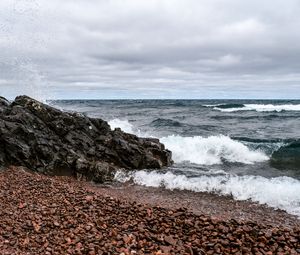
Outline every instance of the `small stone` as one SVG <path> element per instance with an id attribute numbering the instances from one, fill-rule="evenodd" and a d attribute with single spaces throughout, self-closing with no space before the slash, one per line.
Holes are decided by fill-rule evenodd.
<path id="1" fill-rule="evenodd" d="M 56 221 L 53 222 L 54 226 L 59 227 L 61 225 Z"/>
<path id="2" fill-rule="evenodd" d="M 85 200 L 89 202 L 93 200 L 93 196 L 88 195 L 88 196 L 85 197 Z"/>
<path id="3" fill-rule="evenodd" d="M 165 236 L 164 238 L 165 242 L 171 245 L 175 246 L 177 242 L 177 240 L 176 240 L 171 236 Z"/>
<path id="4" fill-rule="evenodd" d="M 19 208 L 22 209 L 26 207 L 27 205 L 26 201 L 25 203 L 21 203 L 19 204 Z"/>

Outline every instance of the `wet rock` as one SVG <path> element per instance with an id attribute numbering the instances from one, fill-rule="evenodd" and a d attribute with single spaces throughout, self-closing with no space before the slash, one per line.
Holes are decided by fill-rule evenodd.
<path id="1" fill-rule="evenodd" d="M 118 129 L 112 130 L 106 121 L 100 119 L 90 118 L 77 113 L 64 112 L 44 104 L 26 96 L 18 96 L 14 102 L 10 103 L 4 98 L 0 97 L 0 165 L 11 165 L 24 166 L 32 170 L 46 174 L 53 175 L 71 175 L 83 180 L 92 180 L 100 183 L 112 180 L 115 173 L 118 169 L 123 169 L 127 170 L 136 169 L 148 169 L 161 168 L 172 164 L 171 156 L 171 152 L 165 149 L 164 145 L 160 143 L 158 139 L 146 138 L 139 138 L 134 135 L 126 133 Z"/>
<path id="2" fill-rule="evenodd" d="M 0 96 L 0 109 L 3 108 L 7 107 L 8 105 L 9 107 L 9 103 L 10 104 L 8 100 L 3 97 Z"/>

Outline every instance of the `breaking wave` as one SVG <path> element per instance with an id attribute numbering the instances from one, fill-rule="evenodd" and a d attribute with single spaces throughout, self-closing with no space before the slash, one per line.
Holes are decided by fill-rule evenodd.
<path id="1" fill-rule="evenodd" d="M 172 156 L 175 163 L 189 162 L 193 164 L 206 165 L 211 165 L 222 164 L 226 162 L 232 163 L 253 164 L 257 162 L 262 162 L 270 160 L 271 165 L 276 168 L 282 169 L 288 167 L 291 169 L 300 169 L 300 140 L 290 139 L 258 139 L 243 137 L 232 137 L 221 135 L 203 137 L 201 136 L 185 137 L 177 135 L 171 135 L 169 136 L 161 137 L 160 141 L 165 144 L 166 148 L 172 151 Z M 108 122 L 112 129 L 119 127 L 126 132 L 135 134 L 142 137 L 156 137 L 151 134 L 143 132 L 126 120 L 114 119 Z"/>
<path id="2" fill-rule="evenodd" d="M 122 182 L 132 180 L 135 184 L 142 185 L 149 187 L 163 187 L 172 190 L 176 189 L 181 190 L 188 190 L 196 192 L 207 192 L 222 195 L 229 195 L 238 200 L 249 200 L 277 208 L 285 210 L 289 213 L 300 216 L 300 181 L 287 176 L 271 178 L 270 179 L 259 176 L 245 176 L 227 175 L 194 177 L 190 178 L 184 175 L 176 175 L 170 172 L 164 173 L 160 173 L 156 171 L 149 172 L 141 170 L 128 175 L 123 172 L 118 172 L 115 177 L 116 180 Z"/>
<path id="3" fill-rule="evenodd" d="M 177 135 L 171 135 L 160 138 L 160 141 L 165 144 L 166 148 L 172 151 L 173 160 L 177 163 L 187 161 L 191 163 L 203 165 L 208 165 L 221 164 L 224 162 L 238 163 L 251 164 L 268 160 L 269 158 L 262 150 L 252 150 L 241 142 L 231 139 L 230 137 L 221 135 L 217 136 L 203 137 L 199 136 L 189 137 L 184 137 Z M 114 119 L 108 122 L 112 129 L 119 127 L 124 131 L 129 133 L 133 133 L 140 136 L 151 136 L 148 134 L 143 133 L 126 120 Z"/>
<path id="4" fill-rule="evenodd" d="M 160 139 L 162 143 L 164 143 L 167 148 L 172 151 L 173 158 L 176 163 L 187 161 L 197 164 L 205 165 L 222 164 L 224 161 L 228 162 L 237 163 L 252 164 L 256 162 L 260 162 L 268 160 L 270 158 L 260 150 L 250 150 L 247 146 L 240 142 L 234 140 L 229 137 L 221 135 L 217 136 L 211 136 L 206 138 L 200 136 L 188 137 L 184 137 L 172 135 L 173 136 L 164 137 Z"/>

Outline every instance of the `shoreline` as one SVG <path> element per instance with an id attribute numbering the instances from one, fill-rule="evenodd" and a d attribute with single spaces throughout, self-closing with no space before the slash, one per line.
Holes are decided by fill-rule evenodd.
<path id="1" fill-rule="evenodd" d="M 15 167 L 11 167 L 0 172 L 0 211 L 0 253 L 4 255 L 43 254 L 47 255 L 72 254 L 87 254 L 91 255 L 104 254 L 213 254 L 300 254 L 300 232 L 299 221 L 295 221 L 293 217 L 281 211 L 270 210 L 266 207 L 246 202 L 230 201 L 229 197 L 219 197 L 208 194 L 194 194 L 190 192 L 169 191 L 160 189 L 155 190 L 136 186 L 101 187 L 88 182 L 78 181 L 71 177 L 61 176 L 47 176 Z M 255 223 L 256 218 L 249 215 L 259 211 L 265 214 L 265 217 L 272 217 L 273 224 L 263 218 Z M 236 212 L 247 207 L 242 216 L 238 217 Z M 282 224 L 278 224 L 281 217 L 289 218 Z M 193 199 L 197 195 L 198 201 Z M 262 214 L 257 214 L 259 219 Z"/>
<path id="2" fill-rule="evenodd" d="M 222 196 L 215 194 L 204 192 L 198 192 L 178 190 L 170 190 L 162 188 L 158 188 L 148 187 L 130 184 L 121 184 L 105 185 L 89 183 L 86 183 L 85 186 L 90 190 L 118 199 L 126 200 L 130 202 L 134 202 L 151 206 L 158 206 L 173 210 L 174 209 L 185 208 L 189 211 L 197 215 L 206 214 L 204 215 L 222 220 L 227 220 L 234 219 L 241 222 L 244 221 L 252 221 L 260 224 L 291 228 L 295 227 L 300 227 L 300 218 L 283 210 L 270 207 L 265 204 L 261 204 L 248 200 L 235 200 L 229 196 Z"/>

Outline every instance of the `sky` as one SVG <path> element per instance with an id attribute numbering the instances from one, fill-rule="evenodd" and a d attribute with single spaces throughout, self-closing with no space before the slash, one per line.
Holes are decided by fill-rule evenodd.
<path id="1" fill-rule="evenodd" d="M 0 0 L 0 95 L 11 99 L 20 94 L 26 94 L 39 99 L 79 99 L 158 98 L 198 99 L 206 98 L 259 98 L 300 99 L 300 0 L 253 0 L 249 1 L 233 0 L 87 0 Z"/>

